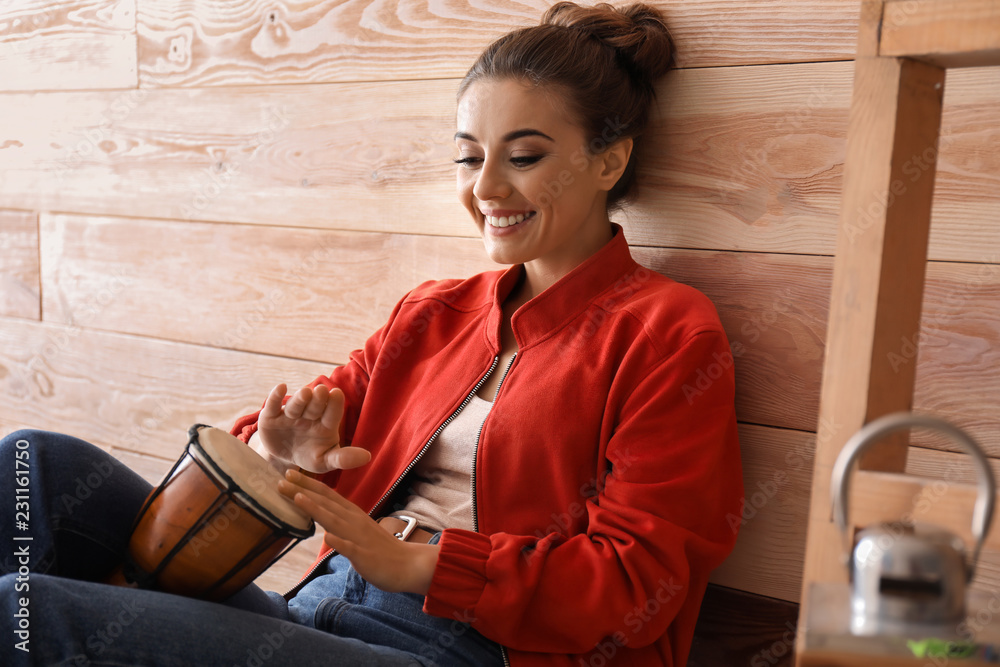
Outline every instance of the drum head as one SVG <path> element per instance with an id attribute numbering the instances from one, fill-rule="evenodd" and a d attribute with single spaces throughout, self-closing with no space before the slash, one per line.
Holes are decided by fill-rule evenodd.
<path id="1" fill-rule="evenodd" d="M 278 491 L 278 482 L 283 478 L 271 465 L 249 446 L 225 431 L 212 427 L 205 426 L 198 429 L 196 442 L 210 459 L 210 464 L 214 464 L 235 482 L 243 493 L 277 518 L 290 526 L 304 531 L 312 529 L 312 519 L 289 499 Z M 192 450 L 196 457 L 198 451 Z"/>

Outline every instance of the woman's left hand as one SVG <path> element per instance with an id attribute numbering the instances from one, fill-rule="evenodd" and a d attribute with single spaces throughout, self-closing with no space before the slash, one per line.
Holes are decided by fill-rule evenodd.
<path id="1" fill-rule="evenodd" d="M 365 580 L 385 591 L 425 594 L 429 588 L 436 564 L 439 549 L 437 545 L 403 542 L 397 539 L 357 506 L 321 482 L 294 470 L 288 470 L 278 489 L 326 530 L 325 543 L 349 559 L 355 569 Z"/>

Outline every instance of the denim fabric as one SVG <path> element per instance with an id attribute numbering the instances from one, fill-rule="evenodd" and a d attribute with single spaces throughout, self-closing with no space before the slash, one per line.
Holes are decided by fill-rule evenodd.
<path id="1" fill-rule="evenodd" d="M 206 602 L 159 592 L 115 587 L 100 583 L 119 562 L 127 546 L 132 524 L 152 486 L 104 451 L 73 437 L 37 431 L 20 431 L 0 440 L 0 470 L 8 471 L 0 480 L 0 555 L 0 602 L 4 640 L 0 645 L 0 665 L 197 665 L 263 667 L 322 665 L 372 666 L 451 665 L 502 665 L 501 649 L 459 619 L 436 618 L 423 613 L 421 595 L 387 593 L 365 582 L 341 555 L 328 560 L 325 570 L 289 601 L 251 585 L 223 603 Z M 14 515 L 19 497 L 16 488 L 28 488 L 28 520 L 19 524 Z"/>

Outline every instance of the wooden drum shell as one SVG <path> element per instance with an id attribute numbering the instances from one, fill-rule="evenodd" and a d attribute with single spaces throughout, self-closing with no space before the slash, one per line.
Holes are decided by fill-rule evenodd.
<path id="1" fill-rule="evenodd" d="M 215 463 L 198 442 L 198 429 L 207 427 L 197 425 L 191 428 L 191 438 L 184 453 L 160 485 L 151 492 L 137 518 L 122 573 L 127 580 L 143 588 L 150 588 L 187 596 L 213 600 L 225 599 L 249 584 L 296 542 L 313 534 L 314 526 L 310 520 L 307 528 L 291 525 L 276 516 L 253 497 L 250 488 L 243 488 Z M 262 483 L 259 478 L 241 481 L 247 487 Z"/>

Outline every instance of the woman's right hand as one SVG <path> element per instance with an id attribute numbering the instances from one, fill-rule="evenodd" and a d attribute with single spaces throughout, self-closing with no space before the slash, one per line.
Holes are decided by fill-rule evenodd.
<path id="1" fill-rule="evenodd" d="M 258 417 L 257 437 L 260 443 L 259 453 L 278 469 L 297 466 L 308 472 L 323 473 L 336 469 L 354 468 L 369 462 L 371 454 L 366 450 L 352 447 L 340 447 L 339 429 L 344 409 L 344 394 L 338 389 L 328 390 L 325 386 L 303 387 L 282 406 L 288 388 L 282 382 L 270 392 Z"/>

